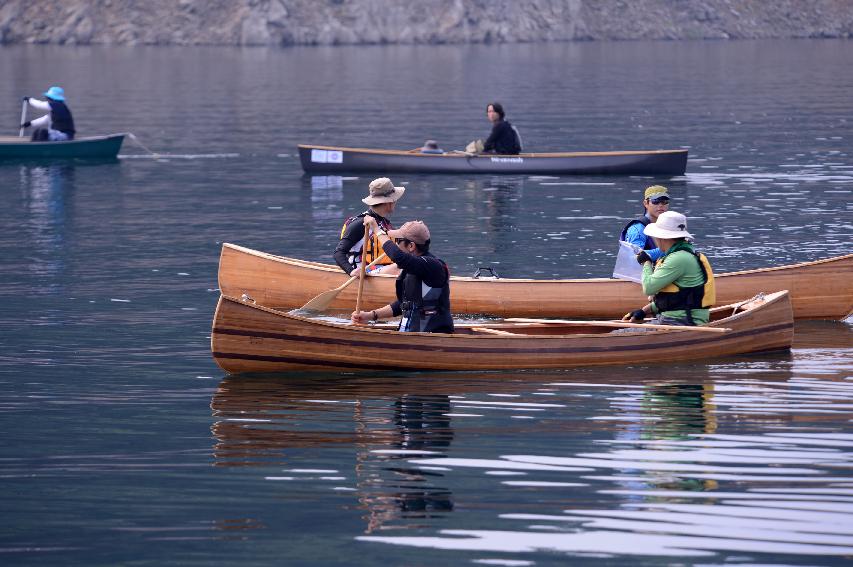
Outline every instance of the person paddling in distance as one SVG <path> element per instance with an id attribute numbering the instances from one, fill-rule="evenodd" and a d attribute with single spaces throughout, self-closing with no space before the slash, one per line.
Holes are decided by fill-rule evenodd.
<path id="1" fill-rule="evenodd" d="M 395 187 L 389 178 L 384 177 L 373 180 L 369 185 L 369 194 L 361 201 L 369 206 L 368 210 L 347 219 L 342 227 L 340 240 L 334 252 L 334 259 L 344 272 L 351 276 L 360 277 L 360 264 L 362 257 L 362 248 L 366 246 L 365 253 L 365 262 L 369 264 L 378 258 L 382 253 L 376 229 L 384 231 L 392 230 L 393 226 L 388 218 L 393 214 L 397 201 L 404 195 L 405 187 Z M 378 262 L 371 274 L 379 270 L 383 273 L 394 275 L 399 273 L 399 269 L 392 265 L 393 261 L 387 257 Z M 374 228 L 365 240 L 365 222 L 367 218 L 375 219 Z"/>
<path id="2" fill-rule="evenodd" d="M 364 218 L 364 224 L 377 234 L 383 250 L 402 270 L 396 281 L 396 300 L 380 309 L 369 311 L 354 311 L 351 316 L 352 323 L 361 324 L 402 315 L 398 330 L 404 332 L 426 332 L 453 333 L 454 326 L 450 310 L 450 274 L 446 263 L 429 252 L 431 234 L 426 224 L 421 221 L 409 221 L 396 230 L 386 232 L 377 226 L 377 219 L 369 216 Z"/>
<path id="3" fill-rule="evenodd" d="M 645 210 L 643 215 L 628 222 L 622 230 L 619 240 L 627 242 L 645 251 L 653 263 L 659 259 L 664 253 L 658 248 L 653 239 L 644 232 L 644 228 L 657 220 L 660 215 L 668 210 L 670 199 L 667 188 L 660 185 L 654 185 L 646 188 L 642 202 Z"/>
<path id="4" fill-rule="evenodd" d="M 644 294 L 651 296 L 651 302 L 643 307 L 625 315 L 622 321 L 643 322 L 646 316 L 654 315 L 653 324 L 696 326 L 708 324 L 710 317 L 710 308 L 716 301 L 714 279 L 711 266 L 704 254 L 696 252 L 692 243 L 693 237 L 687 230 L 687 221 L 685 216 L 674 211 L 667 211 L 660 214 L 655 223 L 647 225 L 644 229 L 645 234 L 653 238 L 662 255 L 654 265 L 647 250 L 641 251 L 637 256 L 637 261 L 643 265 L 642 285 Z"/>
<path id="5" fill-rule="evenodd" d="M 489 136 L 482 145 L 481 150 L 477 141 L 471 143 L 468 148 L 478 150 L 478 152 L 485 153 L 503 155 L 518 155 L 522 150 L 521 137 L 517 130 L 510 122 L 505 120 L 505 111 L 500 103 L 495 102 L 487 104 L 487 117 L 492 124 L 492 129 Z"/>
<path id="6" fill-rule="evenodd" d="M 36 109 L 48 112 L 43 116 L 31 121 L 27 121 L 21 124 L 21 128 L 34 127 L 35 129 L 32 134 L 32 141 L 66 141 L 73 140 L 75 133 L 75 127 L 71 112 L 66 103 L 63 88 L 56 86 L 51 86 L 44 94 L 46 101 L 24 96 L 23 101 Z"/>

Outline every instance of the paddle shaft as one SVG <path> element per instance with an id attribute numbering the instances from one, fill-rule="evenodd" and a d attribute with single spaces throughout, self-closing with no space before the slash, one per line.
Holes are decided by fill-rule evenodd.
<path id="1" fill-rule="evenodd" d="M 642 328 L 668 330 L 684 330 L 719 333 L 724 333 L 731 330 L 727 328 L 698 326 L 665 325 L 661 324 L 646 324 L 625 322 L 603 321 L 587 321 L 548 319 L 506 318 L 506 322 L 558 324 L 580 326 L 601 326 L 623 328 Z"/>
<path id="2" fill-rule="evenodd" d="M 365 262 L 366 258 L 366 252 L 368 244 L 369 232 L 369 226 L 365 225 L 363 246 L 362 244 L 360 268 L 359 284 L 355 311 L 360 313 L 360 308 L 366 270 L 366 266 Z"/>
<path id="3" fill-rule="evenodd" d="M 337 297 L 338 293 L 344 289 L 357 279 L 357 276 L 352 276 L 342 284 L 336 288 L 323 292 L 310 300 L 299 309 L 303 310 L 316 311 L 324 311 L 332 301 Z M 387 256 L 383 253 L 373 261 L 367 265 L 367 269 L 373 266 Z"/>
<path id="4" fill-rule="evenodd" d="M 27 111 L 28 101 L 24 100 L 22 102 L 22 107 L 21 118 L 20 123 L 21 125 L 19 133 L 19 137 L 23 137 L 24 133 L 24 129 L 23 125 L 26 121 L 26 115 Z"/>

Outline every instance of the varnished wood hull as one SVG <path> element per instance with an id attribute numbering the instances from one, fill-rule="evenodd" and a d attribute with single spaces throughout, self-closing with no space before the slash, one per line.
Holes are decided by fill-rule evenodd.
<path id="1" fill-rule="evenodd" d="M 567 280 L 481 279 L 453 276 L 451 288 L 451 307 L 455 313 L 485 313 L 506 317 L 612 318 L 637 308 L 645 302 L 639 285 L 627 281 L 600 278 Z M 853 254 L 834 258 L 774 268 L 718 274 L 716 282 L 718 305 L 732 303 L 761 292 L 783 289 L 790 290 L 795 319 L 843 319 L 853 311 Z M 285 309 L 299 308 L 318 294 L 341 285 L 348 278 L 338 267 L 277 256 L 226 243 L 222 249 L 219 268 L 219 286 L 224 295 L 240 297 L 245 293 L 261 305 Z M 394 296 L 394 277 L 377 276 L 366 279 L 362 300 L 367 310 L 385 306 Z M 354 309 L 358 285 L 352 285 L 342 291 L 331 305 L 332 309 Z"/>
<path id="2" fill-rule="evenodd" d="M 306 172 L 323 174 L 369 172 L 392 173 L 465 173 L 579 175 L 685 175 L 688 150 L 654 150 L 590 152 L 528 153 L 517 155 L 467 155 L 463 153 L 428 154 L 398 150 L 372 149 L 308 145 L 299 145 L 301 165 Z"/>
<path id="3" fill-rule="evenodd" d="M 363 326 L 333 324 L 296 316 L 222 296 L 216 309 L 211 338 L 211 347 L 215 362 L 228 373 L 241 373 L 304 371 L 426 370 L 478 370 L 551 369 L 587 366 L 686 361 L 757 352 L 790 349 L 793 337 L 793 318 L 788 292 L 777 292 L 767 296 L 766 300 L 746 311 L 715 321 L 709 325 L 731 329 L 724 333 L 703 332 L 692 330 L 660 330 L 614 334 L 607 327 L 547 325 L 506 326 L 500 328 L 519 334 L 509 335 L 478 334 L 469 328 L 454 334 L 406 333 Z"/>

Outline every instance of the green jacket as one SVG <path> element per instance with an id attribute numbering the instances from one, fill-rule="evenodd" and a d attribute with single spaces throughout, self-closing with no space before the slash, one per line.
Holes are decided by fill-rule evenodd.
<path id="1" fill-rule="evenodd" d="M 643 293 L 651 296 L 656 294 L 671 283 L 681 287 L 701 286 L 704 282 L 703 272 L 695 256 L 684 248 L 693 248 L 688 244 L 675 250 L 671 249 L 662 257 L 661 263 L 654 267 L 648 262 L 644 263 L 642 281 Z M 709 321 L 709 309 L 692 309 L 692 317 L 696 325 L 706 325 Z M 660 312 L 656 305 L 652 303 L 653 313 L 672 318 L 686 320 L 688 314 L 683 310 L 679 310 Z"/>

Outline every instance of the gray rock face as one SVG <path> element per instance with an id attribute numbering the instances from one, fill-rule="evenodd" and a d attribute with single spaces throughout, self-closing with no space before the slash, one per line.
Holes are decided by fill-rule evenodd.
<path id="1" fill-rule="evenodd" d="M 0 43 L 231 45 L 285 46 L 289 45 L 482 43 L 590 40 L 803 38 L 850 38 L 853 34 L 853 0 L 421 0 L 413 3 L 390 0 L 64 0 L 4 0 L 0 9 Z"/>

